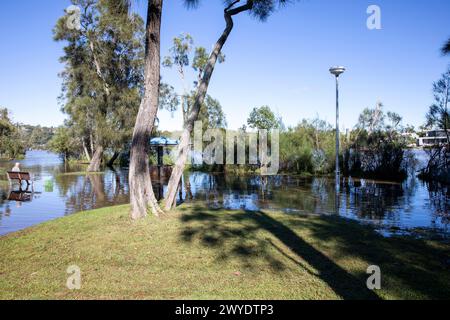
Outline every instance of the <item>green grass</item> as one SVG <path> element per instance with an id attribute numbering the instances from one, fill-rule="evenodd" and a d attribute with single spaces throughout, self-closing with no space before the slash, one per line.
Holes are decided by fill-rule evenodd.
<path id="1" fill-rule="evenodd" d="M 450 246 L 446 243 L 404 238 L 383 238 L 367 227 L 335 217 L 294 216 L 275 212 L 259 212 L 253 213 L 209 210 L 195 205 L 186 205 L 162 219 L 150 217 L 138 222 L 129 221 L 128 206 L 108 208 L 76 214 L 5 236 L 0 238 L 0 299 L 183 299 L 421 299 L 448 298 L 450 294 L 450 276 L 449 269 Z M 380 266 L 382 271 L 382 291 L 369 291 L 366 287 L 367 267 L 374 264 Z M 70 291 L 65 286 L 68 275 L 66 271 L 69 265 L 79 265 L 82 273 L 82 288 L 78 291 Z"/>

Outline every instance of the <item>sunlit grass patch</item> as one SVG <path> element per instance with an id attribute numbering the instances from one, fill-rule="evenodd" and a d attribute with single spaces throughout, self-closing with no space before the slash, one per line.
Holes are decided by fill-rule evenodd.
<path id="1" fill-rule="evenodd" d="M 445 243 L 403 238 L 383 238 L 372 230 L 355 222 L 333 217 L 294 216 L 275 212 L 255 212 L 212 210 L 195 205 L 185 205 L 161 219 L 151 217 L 135 222 L 130 221 L 128 205 L 79 213 L 0 238 L 0 299 L 56 298 L 61 299 L 124 298 L 139 299 L 405 299 L 447 298 L 450 293 L 450 277 L 448 271 L 449 245 Z M 367 267 L 373 264 L 380 266 L 382 273 L 382 290 L 374 292 L 366 288 Z M 82 288 L 77 292 L 66 288 L 67 268 L 70 264 L 79 266 L 82 273 Z"/>

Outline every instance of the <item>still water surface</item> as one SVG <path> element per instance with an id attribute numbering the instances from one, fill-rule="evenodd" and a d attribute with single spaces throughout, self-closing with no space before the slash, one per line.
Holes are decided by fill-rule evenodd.
<path id="1" fill-rule="evenodd" d="M 289 176 L 262 177 L 256 176 L 239 177 L 235 176 L 214 175 L 198 172 L 191 172 L 185 178 L 190 182 L 183 191 L 183 198 L 187 201 L 201 201 L 212 207 L 252 211 L 263 209 L 281 210 L 288 214 L 338 214 L 344 217 L 373 225 L 383 234 L 387 236 L 395 234 L 413 234 L 417 236 L 432 236 L 450 237 L 450 190 L 442 186 L 432 186 L 411 178 L 404 183 L 380 182 L 346 179 L 342 183 L 341 191 L 336 195 L 334 181 L 324 178 L 301 178 Z M 84 168 L 64 166 L 57 155 L 42 151 L 30 151 L 21 163 L 23 170 L 33 173 L 34 187 L 30 194 L 17 194 L 18 186 L 11 188 L 0 185 L 0 235 L 23 229 L 36 224 L 80 211 L 127 203 L 129 202 L 128 175 L 127 169 L 106 170 L 103 175 L 92 175 L 78 174 Z M 9 170 L 14 164 L 10 162 L 0 162 L 0 167 Z M 18 197 L 30 201 L 17 201 Z"/>

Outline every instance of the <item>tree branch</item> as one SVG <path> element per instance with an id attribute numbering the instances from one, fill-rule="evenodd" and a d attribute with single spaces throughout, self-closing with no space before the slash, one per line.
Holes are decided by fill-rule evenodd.
<path id="1" fill-rule="evenodd" d="M 225 13 L 230 16 L 236 15 L 244 11 L 251 10 L 253 7 L 254 1 L 252 0 L 247 0 L 246 4 L 239 7 L 237 7 L 233 9 L 232 8 L 236 3 L 240 2 L 240 0 L 236 0 L 235 2 L 226 9 L 225 8 Z"/>
<path id="2" fill-rule="evenodd" d="M 230 10 L 233 6 L 240 2 L 240 0 L 237 0 L 233 2 L 226 8 L 225 7 L 225 11 L 226 11 Z"/>

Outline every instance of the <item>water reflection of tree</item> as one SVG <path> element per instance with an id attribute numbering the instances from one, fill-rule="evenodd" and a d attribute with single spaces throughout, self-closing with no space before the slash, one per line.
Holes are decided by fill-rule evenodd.
<path id="1" fill-rule="evenodd" d="M 273 203 L 277 208 L 284 209 L 290 209 L 304 213 L 321 214 L 329 214 L 334 212 L 334 198 L 335 192 L 332 184 L 329 183 L 328 179 L 322 178 L 294 178 L 285 177 L 286 180 L 280 187 L 273 190 Z"/>
<path id="2" fill-rule="evenodd" d="M 414 181 L 408 181 L 406 187 L 401 184 L 378 183 L 373 181 L 348 179 L 344 181 L 340 192 L 337 196 L 333 181 L 326 178 L 296 178 L 287 176 L 265 177 L 225 177 L 224 182 L 226 186 L 224 192 L 235 196 L 234 200 L 239 202 L 239 196 L 257 196 L 256 202 L 260 208 L 273 208 L 298 211 L 306 213 L 321 214 L 335 214 L 337 206 L 339 214 L 355 216 L 359 218 L 380 221 L 387 218 L 393 224 L 399 221 L 403 209 L 411 206 L 415 190 Z"/>
<path id="3" fill-rule="evenodd" d="M 6 201 L 7 199 L 7 195 L 6 190 L 4 190 L 0 188 L 0 221 L 3 216 L 7 216 L 10 211 L 10 209 Z"/>
<path id="4" fill-rule="evenodd" d="M 129 202 L 128 193 L 128 185 L 126 177 L 122 171 L 108 171 L 103 175 L 93 174 L 77 176 L 67 175 L 56 176 L 55 179 L 61 197 L 66 198 L 66 213 L 71 213 L 79 211 L 88 210 L 115 204 L 123 204 Z"/>
<path id="5" fill-rule="evenodd" d="M 450 215 L 449 211 L 450 205 L 450 188 L 446 185 L 438 183 L 429 182 L 427 184 L 427 188 L 429 192 L 430 205 L 434 212 L 433 217 L 433 222 L 439 221 L 447 227 L 450 223 Z"/>
<path id="6" fill-rule="evenodd" d="M 211 174 L 195 172 L 190 175 L 191 191 L 194 199 L 205 201 L 208 206 L 218 208 L 224 207 L 231 208 L 245 206 L 245 203 L 269 200 L 270 190 L 272 183 L 267 180 L 267 177 L 226 175 L 222 174 Z"/>
<path id="7" fill-rule="evenodd" d="M 365 180 L 349 180 L 344 186 L 341 195 L 346 206 L 346 209 L 359 218 L 380 221 L 388 218 L 391 223 L 396 224 L 400 219 L 401 210 L 398 208 L 404 208 L 406 204 L 405 201 L 405 191 L 402 184 L 388 183 L 383 183 Z"/>

